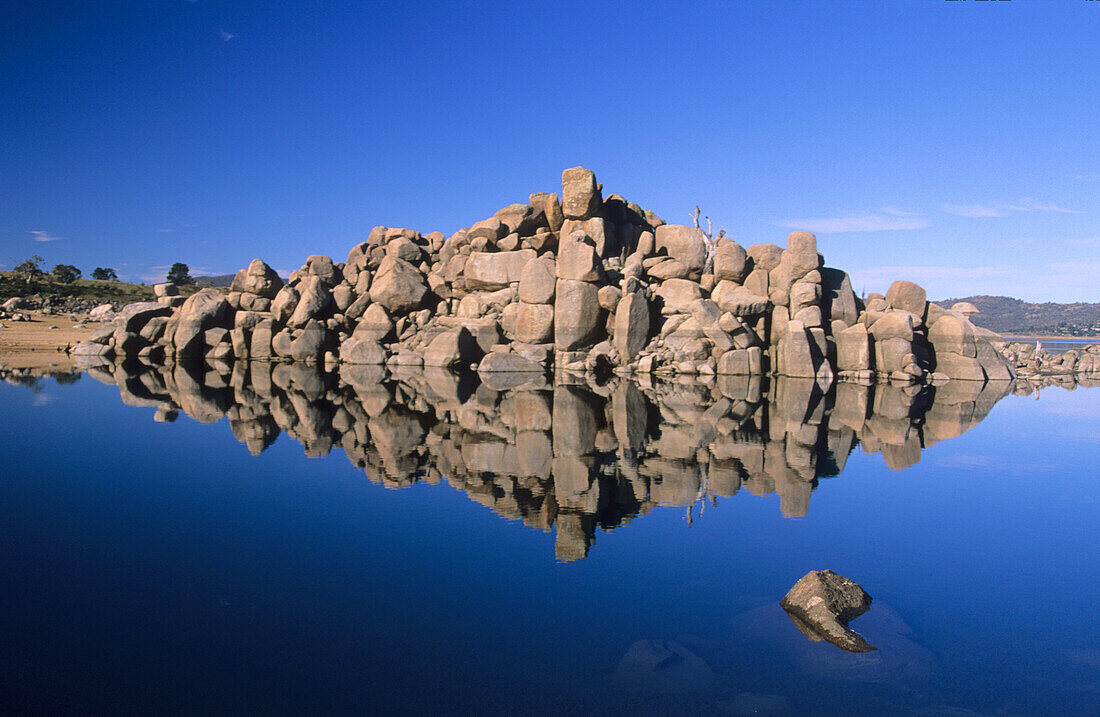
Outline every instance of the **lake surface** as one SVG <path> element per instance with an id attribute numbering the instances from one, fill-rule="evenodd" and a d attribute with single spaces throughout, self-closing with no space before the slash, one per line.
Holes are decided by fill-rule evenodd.
<path id="1" fill-rule="evenodd" d="M 793 380 L 662 384 L 486 385 L 471 377 L 416 373 L 395 379 L 367 371 L 321 374 L 305 368 L 237 365 L 232 371 L 114 369 L 0 387 L 2 581 L 0 697 L 18 712 L 71 713 L 765 714 L 1063 715 L 1100 713 L 1100 621 L 1096 613 L 1100 390 L 1051 388 L 1019 397 L 1011 386 L 822 386 Z M 875 599 L 869 612 L 851 623 L 878 651 L 856 655 L 804 638 L 777 603 L 805 572 L 828 568 L 854 579 Z"/>

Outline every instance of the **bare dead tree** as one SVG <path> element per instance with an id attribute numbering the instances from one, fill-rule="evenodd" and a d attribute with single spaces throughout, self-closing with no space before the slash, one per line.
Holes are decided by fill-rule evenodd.
<path id="1" fill-rule="evenodd" d="M 707 229 L 704 233 L 707 250 L 707 256 L 703 272 L 705 274 L 712 274 L 714 270 L 714 264 L 718 242 L 726 233 L 724 229 L 720 229 L 717 236 L 714 235 L 712 223 L 708 215 L 706 217 Z M 697 205 L 691 215 L 693 219 L 693 224 L 696 229 L 701 229 L 699 220 L 701 213 L 699 206 Z"/>

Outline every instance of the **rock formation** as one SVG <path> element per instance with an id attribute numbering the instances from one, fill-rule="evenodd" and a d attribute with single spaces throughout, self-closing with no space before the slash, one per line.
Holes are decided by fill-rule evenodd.
<path id="1" fill-rule="evenodd" d="M 767 243 L 743 247 L 727 237 L 710 237 L 697 227 L 667 224 L 653 213 L 615 194 L 605 197 L 592 171 L 579 167 L 563 171 L 561 196 L 539 192 L 447 237 L 379 225 L 341 261 L 313 255 L 285 283 L 259 258 L 237 274 L 227 295 L 207 288 L 183 300 L 169 284 L 155 287 L 163 313 L 146 308 L 73 350 L 77 355 L 145 359 L 170 363 L 181 360 L 261 360 L 477 368 L 479 372 L 600 371 L 640 374 L 733 375 L 776 374 L 831 382 L 836 376 L 918 383 L 950 378 L 980 381 L 1013 377 L 1013 368 L 992 345 L 997 338 L 971 324 L 966 306 L 949 309 L 928 302 L 923 288 L 906 281 L 895 282 L 886 295 L 856 296 L 845 272 L 824 266 L 813 233 L 792 231 L 784 248 Z"/>
<path id="2" fill-rule="evenodd" d="M 867 652 L 877 649 L 847 625 L 849 621 L 865 613 L 870 607 L 872 599 L 860 586 L 853 581 L 830 570 L 812 571 L 799 580 L 781 601 L 781 605 L 798 628 L 811 640 L 817 642 L 826 641 L 850 652 Z"/>

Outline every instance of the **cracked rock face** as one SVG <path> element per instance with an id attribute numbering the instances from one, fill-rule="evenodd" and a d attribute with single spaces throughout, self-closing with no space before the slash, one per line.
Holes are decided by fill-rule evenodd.
<path id="1" fill-rule="evenodd" d="M 865 613 L 870 607 L 872 599 L 860 586 L 853 581 L 830 570 L 812 571 L 799 580 L 781 601 L 781 605 L 798 628 L 811 640 L 816 642 L 825 641 L 849 652 L 869 652 L 877 649 L 847 625 L 849 621 Z"/>

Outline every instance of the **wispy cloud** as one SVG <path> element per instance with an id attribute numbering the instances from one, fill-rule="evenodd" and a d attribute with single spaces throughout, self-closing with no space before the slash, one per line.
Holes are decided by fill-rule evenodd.
<path id="1" fill-rule="evenodd" d="M 1005 277 L 1022 272 L 1021 268 L 1007 265 L 967 266 L 902 265 L 871 267 L 852 272 L 853 276 L 870 283 L 889 282 L 900 278 L 913 281 L 946 280 L 973 280 Z"/>
<path id="2" fill-rule="evenodd" d="M 1015 203 L 975 204 L 960 205 L 956 204 L 946 204 L 941 207 L 944 212 L 958 216 L 970 218 L 982 218 L 1005 217 L 1015 213 L 1046 212 L 1064 213 L 1071 214 L 1080 212 L 1049 202 L 1038 201 L 1032 198 L 1025 198 Z"/>
<path id="3" fill-rule="evenodd" d="M 50 242 L 62 240 L 64 238 L 50 235 L 48 232 L 40 230 L 32 230 L 29 232 L 33 237 L 34 241 L 39 242 Z"/>
<path id="4" fill-rule="evenodd" d="M 838 217 L 824 217 L 795 219 L 780 221 L 777 225 L 792 229 L 809 231 L 822 234 L 908 230 L 921 229 L 929 226 L 929 222 L 917 214 L 892 207 L 888 207 L 878 212 Z"/>
<path id="5" fill-rule="evenodd" d="M 1072 261 L 1046 263 L 1046 268 L 1057 273 L 1068 273 L 1079 274 L 1085 272 L 1095 275 L 1095 272 L 1100 272 L 1100 258 L 1086 258 Z"/>
<path id="6" fill-rule="evenodd" d="M 1100 247 L 1100 236 L 1096 236 L 1094 237 L 1067 239 L 1065 243 L 1070 246 L 1079 247 Z"/>
<path id="7" fill-rule="evenodd" d="M 942 207 L 943 211 L 958 216 L 972 218 L 1005 217 L 1009 215 L 1009 212 L 1001 208 L 993 206 L 987 206 L 974 204 L 970 205 L 957 205 L 949 204 Z"/>
<path id="8" fill-rule="evenodd" d="M 219 28 L 220 37 L 223 41 L 228 42 L 233 39 L 237 37 L 237 34 L 230 33 L 224 29 Z"/>
<path id="9" fill-rule="evenodd" d="M 1077 210 L 1074 210 L 1062 207 L 1052 202 L 1044 202 L 1029 198 L 1024 198 L 1019 202 L 1014 204 L 1006 205 L 1005 209 L 1015 212 L 1051 212 L 1072 214 L 1081 213 Z"/>
<path id="10" fill-rule="evenodd" d="M 882 207 L 881 212 L 886 215 L 898 217 L 916 217 L 921 215 L 917 212 L 909 211 L 893 206 Z"/>
<path id="11" fill-rule="evenodd" d="M 163 229 L 159 229 L 158 228 L 157 233 L 171 233 L 173 230 L 169 228 L 165 228 Z"/>
<path id="12" fill-rule="evenodd" d="M 1095 182 L 1100 181 L 1100 173 L 1078 173 L 1070 176 L 1075 180 L 1082 182 Z"/>

